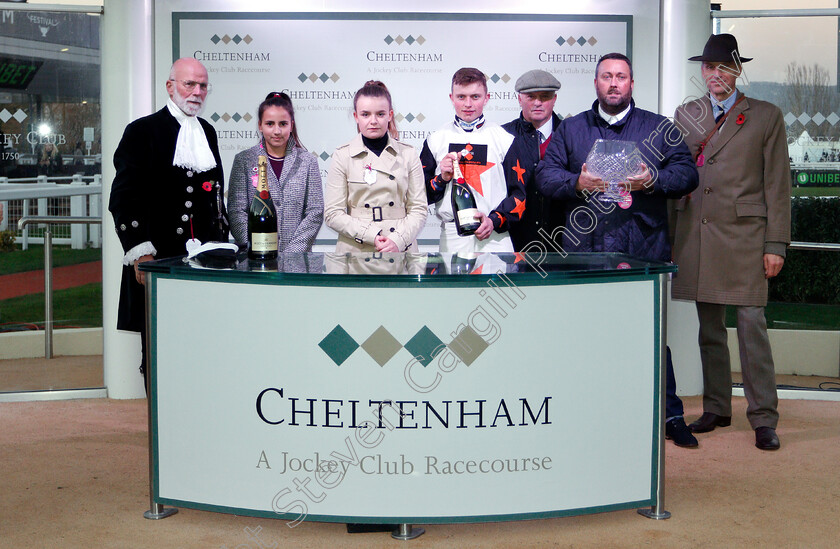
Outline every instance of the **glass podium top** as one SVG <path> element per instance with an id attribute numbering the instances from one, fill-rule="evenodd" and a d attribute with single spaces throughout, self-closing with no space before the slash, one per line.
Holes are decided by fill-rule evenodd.
<path id="1" fill-rule="evenodd" d="M 513 253 L 369 253 L 340 254 L 318 252 L 279 254 L 277 260 L 259 261 L 249 259 L 244 251 L 226 256 L 200 256 L 190 259 L 178 257 L 146 262 L 139 267 L 142 271 L 176 277 L 267 283 L 301 283 L 330 285 L 355 284 L 369 281 L 374 285 L 386 282 L 406 282 L 437 285 L 485 284 L 488 277 L 503 275 L 522 281 L 532 280 L 536 283 L 556 283 L 564 279 L 599 278 L 630 278 L 676 272 L 677 266 L 671 263 L 641 259 L 629 255 L 610 253 L 531 254 Z"/>

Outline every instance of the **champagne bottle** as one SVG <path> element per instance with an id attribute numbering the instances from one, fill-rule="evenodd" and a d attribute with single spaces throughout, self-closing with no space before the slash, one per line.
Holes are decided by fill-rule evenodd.
<path id="1" fill-rule="evenodd" d="M 473 192 L 467 184 L 457 161 L 453 163 L 453 185 L 451 191 L 451 205 L 458 236 L 466 236 L 473 235 L 480 225 L 480 221 L 475 218 L 478 213 L 475 199 Z"/>
<path id="2" fill-rule="evenodd" d="M 277 232 L 277 220 L 276 209 L 269 193 L 267 179 L 267 157 L 261 154 L 258 158 L 258 182 L 256 192 L 251 202 L 248 219 L 249 243 L 248 257 L 253 259 L 264 260 L 277 258 L 278 243 Z"/>

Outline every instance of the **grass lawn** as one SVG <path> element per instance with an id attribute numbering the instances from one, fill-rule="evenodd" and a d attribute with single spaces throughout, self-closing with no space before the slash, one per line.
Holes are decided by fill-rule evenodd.
<path id="1" fill-rule="evenodd" d="M 54 327 L 102 327 L 102 286 L 100 282 L 53 292 L 53 315 Z M 44 320 L 44 292 L 0 301 L 0 331 L 11 330 L 17 325 L 29 325 L 36 324 L 42 328 Z"/>
<path id="2" fill-rule="evenodd" d="M 0 252 L 0 275 L 44 269 L 44 245 L 30 245 L 28 250 L 17 250 L 10 252 Z M 101 260 L 102 252 L 100 248 L 90 248 L 79 250 L 72 249 L 68 246 L 53 246 L 53 267 L 57 267 Z"/>

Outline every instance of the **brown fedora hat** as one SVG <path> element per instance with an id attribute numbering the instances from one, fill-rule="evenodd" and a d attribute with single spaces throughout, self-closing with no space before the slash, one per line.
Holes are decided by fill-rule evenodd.
<path id="1" fill-rule="evenodd" d="M 702 55 L 690 57 L 688 61 L 727 62 L 732 62 L 736 55 L 741 62 L 748 62 L 754 58 L 749 58 L 741 57 L 736 38 L 730 34 L 709 35 L 710 36 L 704 47 Z"/>

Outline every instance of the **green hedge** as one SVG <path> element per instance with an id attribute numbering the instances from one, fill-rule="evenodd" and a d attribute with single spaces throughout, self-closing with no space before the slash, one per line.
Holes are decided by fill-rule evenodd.
<path id="1" fill-rule="evenodd" d="M 769 286 L 769 300 L 774 301 L 797 303 L 840 304 L 840 251 L 808 251 L 788 250 L 784 266 L 779 276 L 771 280 Z M 794 197 L 792 201 L 792 241 L 826 243 L 840 243 L 840 197 Z"/>

